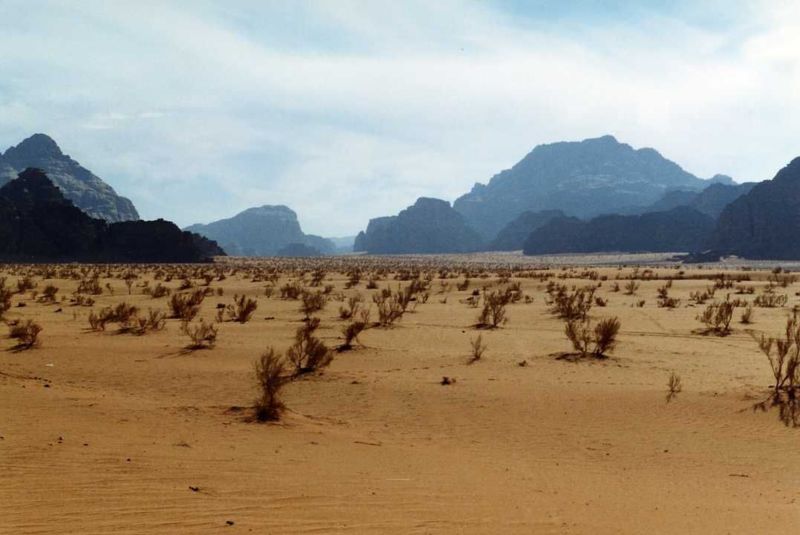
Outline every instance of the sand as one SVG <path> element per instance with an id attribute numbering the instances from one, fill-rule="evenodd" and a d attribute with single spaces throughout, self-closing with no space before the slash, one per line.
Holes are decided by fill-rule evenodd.
<path id="1" fill-rule="evenodd" d="M 284 352 L 303 320 L 297 301 L 264 296 L 265 281 L 250 281 L 260 263 L 229 260 L 223 265 L 238 271 L 210 284 L 225 294 L 206 297 L 200 316 L 212 320 L 218 303 L 230 304 L 235 293 L 258 298 L 258 309 L 249 323 L 221 322 L 215 348 L 188 352 L 179 321 L 171 318 L 163 331 L 140 336 L 88 330 L 88 311 L 121 302 L 167 310 L 166 300 L 143 295 L 139 283 L 153 279 L 152 268 L 140 268 L 131 296 L 120 278 L 103 278 L 115 291 L 97 296 L 94 307 L 39 303 L 29 292 L 15 296 L 6 320 L 33 319 L 43 327 L 39 348 L 12 352 L 15 342 L 3 336 L 0 354 L 0 533 L 738 533 L 790 533 L 800 528 L 800 430 L 780 422 L 778 409 L 754 410 L 754 405 L 768 397 L 772 374 L 750 333 L 779 333 L 791 308 L 799 303 L 800 282 L 777 290 L 790 296 L 788 305 L 773 309 L 756 308 L 754 324 L 739 325 L 739 308 L 729 337 L 698 335 L 700 306 L 689 306 L 688 293 L 708 287 L 710 281 L 692 278 L 674 281 L 671 295 L 682 299 L 678 309 L 657 308 L 656 290 L 664 280 L 643 280 L 635 296 L 611 291 L 614 277 L 629 275 L 631 268 L 601 267 L 599 273 L 608 278 L 598 292 L 609 305 L 592 309 L 592 317 L 618 316 L 622 323 L 618 346 L 609 359 L 568 362 L 555 356 L 571 349 L 561 321 L 549 312 L 543 280 L 511 277 L 533 301 L 508 305 L 508 323 L 496 330 L 475 330 L 478 310 L 462 302 L 476 287 L 497 285 L 496 272 L 484 279 L 473 278 L 468 291 L 454 289 L 461 275 L 443 288 L 436 273 L 427 303 L 419 303 L 392 328 L 372 328 L 360 335 L 361 347 L 337 354 L 329 368 L 289 383 L 282 394 L 288 409 L 279 423 L 252 423 L 250 407 L 257 394 L 252 363 L 268 345 Z M 338 301 L 331 301 L 321 313 L 320 337 L 332 348 L 341 342 Z M 716 268 L 654 266 L 657 276 L 710 277 Z M 333 293 L 370 295 L 364 280 L 354 289 L 345 290 L 346 274 L 329 272 L 324 283 L 336 285 Z M 38 292 L 49 283 L 59 287 L 59 296 L 71 297 L 78 281 L 35 276 Z M 479 362 L 469 365 L 470 339 L 481 333 L 489 348 Z M 665 400 L 670 373 L 680 374 L 684 389 L 671 402 Z M 730 271 L 750 278 L 760 293 L 769 271 Z M 556 268 L 550 272 L 575 277 L 588 268 Z M 11 287 L 22 273 L 19 267 L 3 270 Z M 380 287 L 403 285 L 389 275 L 378 282 Z M 583 286 L 590 280 L 571 278 L 558 281 Z M 363 258 L 337 260 L 340 269 Z M 440 385 L 443 375 L 455 379 L 454 385 Z M 292 278 L 285 270 L 276 287 Z M 178 278 L 165 284 L 175 290 Z"/>

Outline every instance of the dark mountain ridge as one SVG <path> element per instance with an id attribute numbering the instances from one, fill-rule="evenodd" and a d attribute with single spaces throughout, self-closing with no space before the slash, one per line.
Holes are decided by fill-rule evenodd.
<path id="1" fill-rule="evenodd" d="M 91 218 L 66 198 L 61 190 L 40 169 L 27 169 L 0 189 L 0 260 L 19 262 L 62 262 L 71 261 L 94 262 L 204 262 L 224 253 L 214 242 L 188 232 L 182 232 L 175 224 L 163 220 L 108 223 L 104 220 Z"/>
<path id="2" fill-rule="evenodd" d="M 112 187 L 68 156 L 64 154 L 54 140 L 43 134 L 35 134 L 17 145 L 8 149 L 4 154 L 0 154 L 0 187 L 13 179 L 26 168 L 37 168 L 43 170 L 51 181 L 79 208 L 92 217 L 112 222 L 139 220 L 139 214 L 130 200 L 117 194 Z"/>

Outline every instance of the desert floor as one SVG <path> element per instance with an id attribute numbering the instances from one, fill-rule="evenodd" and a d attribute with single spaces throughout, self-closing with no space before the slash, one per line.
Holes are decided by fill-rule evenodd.
<path id="1" fill-rule="evenodd" d="M 496 269 L 452 268 L 447 279 L 427 263 L 421 270 L 432 275 L 427 303 L 418 300 L 393 327 L 366 329 L 356 350 L 337 353 L 330 367 L 290 382 L 282 393 L 288 409 L 279 423 L 253 423 L 250 408 L 257 395 L 253 362 L 269 345 L 284 352 L 303 320 L 298 300 L 281 299 L 278 288 L 318 266 L 328 269 L 323 285 L 334 284 L 317 333 L 330 348 L 341 343 L 340 297 L 360 293 L 372 304 L 365 282 L 380 269 L 379 288 L 409 284 L 396 278 L 398 268 L 414 268 L 414 260 L 378 260 L 363 267 L 362 282 L 346 290 L 346 270 L 365 261 L 356 257 L 331 264 L 325 260 L 277 263 L 281 278 L 272 284 L 262 278 L 276 263 L 228 260 L 220 266 L 100 267 L 102 293 L 92 307 L 71 304 L 84 266 L 0 266 L 9 288 L 28 273 L 38 286 L 14 297 L 5 321 L 32 319 L 42 326 L 40 346 L 18 352 L 3 330 L 0 349 L 0 533 L 761 533 L 791 533 L 800 530 L 800 430 L 781 420 L 779 407 L 753 408 L 769 396 L 770 367 L 751 334 L 780 334 L 793 306 L 800 303 L 800 281 L 774 290 L 790 298 L 783 308 L 755 308 L 753 324 L 741 325 L 737 307 L 730 336 L 701 335 L 696 317 L 704 307 L 690 302 L 689 293 L 707 288 L 722 267 L 651 266 L 634 295 L 611 291 L 618 276 L 623 287 L 634 268 L 599 267 L 597 281 L 586 266 L 525 272 L 520 264 L 510 277 L 530 299 L 507 305 L 508 323 L 495 330 L 476 330 L 479 309 L 464 303 L 475 288 L 502 288 Z M 164 284 L 175 292 L 186 274 L 202 290 L 201 273 L 222 269 L 227 278 L 213 281 L 199 316 L 213 320 L 219 303 L 230 304 L 235 293 L 258 298 L 258 309 L 248 323 L 222 322 L 215 348 L 188 352 L 178 319 L 168 319 L 164 331 L 141 335 L 89 330 L 88 312 L 121 302 L 167 311 L 167 296 L 156 300 L 142 293 L 144 280 L 153 287 L 158 269 L 175 277 Z M 609 303 L 592 309 L 590 317 L 618 316 L 622 323 L 618 346 L 608 359 L 560 360 L 555 356 L 571 349 L 561 321 L 550 312 L 544 277 L 578 287 L 603 282 L 597 293 Z M 730 274 L 749 277 L 756 294 L 734 295 L 735 289 L 717 289 L 717 301 L 726 294 L 751 301 L 765 289 L 770 272 L 727 268 Z M 655 293 L 667 277 L 676 277 L 669 295 L 682 299 L 677 309 L 658 308 Z M 481 360 L 469 365 L 470 340 L 480 334 L 489 347 Z M 684 390 L 667 403 L 667 383 L 672 371 L 681 376 Z M 58 286 L 57 303 L 43 303 L 37 298 L 47 284 Z M 469 290 L 457 291 L 464 269 L 472 270 Z M 131 269 L 138 276 L 129 293 L 121 277 Z M 443 376 L 455 379 L 454 385 L 440 385 Z"/>

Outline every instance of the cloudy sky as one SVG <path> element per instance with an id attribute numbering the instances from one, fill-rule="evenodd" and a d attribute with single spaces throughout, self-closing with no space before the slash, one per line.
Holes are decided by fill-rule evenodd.
<path id="1" fill-rule="evenodd" d="M 768 178 L 800 152 L 800 2 L 762 1 L 575 1 L 337 0 L 317 1 L 70 1 L 0 0 L 0 147 L 4 149 L 37 131 L 51 134 L 63 149 L 134 201 L 144 218 L 167 217 L 182 225 L 226 217 L 255 204 L 287 204 L 298 212 L 304 231 L 331 236 L 354 234 L 372 217 L 395 213 L 423 194 L 451 200 L 520 159 L 537 144 L 611 134 L 635 147 L 652 146 L 700 177 L 725 172 L 739 181 Z"/>

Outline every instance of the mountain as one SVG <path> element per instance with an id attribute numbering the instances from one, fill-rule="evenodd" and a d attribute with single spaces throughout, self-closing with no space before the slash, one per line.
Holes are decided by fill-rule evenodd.
<path id="1" fill-rule="evenodd" d="M 714 219 L 690 207 L 681 206 L 665 212 L 655 212 L 638 215 L 604 215 L 585 221 L 572 217 L 556 218 L 536 230 L 526 239 L 523 250 L 527 255 L 542 254 L 605 252 L 693 252 L 701 249 L 714 229 Z"/>
<path id="2" fill-rule="evenodd" d="M 75 261 L 102 262 L 201 262 L 225 253 L 213 242 L 181 230 L 174 224 L 164 220 L 150 221 L 131 221 L 112 223 L 90 217 L 68 200 L 42 170 L 28 169 L 0 188 L 0 261 Z"/>
<path id="3" fill-rule="evenodd" d="M 306 235 L 302 231 L 295 212 L 286 206 L 278 205 L 267 205 L 248 209 L 230 218 L 220 220 L 207 224 L 197 224 L 189 226 L 185 230 L 198 233 L 218 242 L 232 256 L 273 256 L 279 254 L 281 249 L 291 244 L 300 244 L 308 246 L 326 254 L 332 253 L 335 247 L 331 241 L 315 235 Z"/>
<path id="4" fill-rule="evenodd" d="M 522 249 L 526 238 L 534 231 L 549 222 L 555 218 L 562 218 L 567 216 L 561 210 L 548 210 L 546 211 L 536 212 L 526 211 L 510 222 L 498 233 L 496 238 L 490 243 L 487 249 L 494 251 L 514 251 Z"/>
<path id="5" fill-rule="evenodd" d="M 54 140 L 43 134 L 35 134 L 17 145 L 8 149 L 4 154 L 0 154 L 0 186 L 15 178 L 18 173 L 28 168 L 37 168 L 43 170 L 52 181 L 74 205 L 81 209 L 90 216 L 112 222 L 139 220 L 139 215 L 131 201 L 118 195 L 111 186 L 63 153 Z"/>
<path id="6" fill-rule="evenodd" d="M 703 180 L 689 173 L 651 148 L 634 149 L 629 145 L 621 143 L 610 135 L 578 142 L 562 142 L 538 146 L 511 168 L 492 177 L 488 184 L 475 184 L 471 191 L 457 199 L 453 206 L 485 240 L 492 240 L 504 226 L 523 212 L 559 209 L 576 217 L 585 218 L 607 213 L 614 213 L 627 207 L 650 205 L 663 196 L 666 191 L 679 189 L 683 190 L 700 191 L 713 182 L 732 184 L 731 178 L 718 175 L 710 180 Z"/>
<path id="7" fill-rule="evenodd" d="M 759 183 L 753 186 L 749 193 L 740 197 L 725 207 L 720 216 L 709 244 L 713 256 L 736 255 L 748 258 L 777 260 L 800 259 L 800 242 L 797 238 L 800 233 L 800 158 L 796 158 L 779 172 L 772 180 Z"/>
<path id="8" fill-rule="evenodd" d="M 757 183 L 746 183 L 731 185 L 719 183 L 712 184 L 700 192 L 677 190 L 667 192 L 664 196 L 655 203 L 644 209 L 640 213 L 670 210 L 678 206 L 688 206 L 714 218 L 718 218 L 726 206 L 741 196 L 747 194 Z"/>
<path id="9" fill-rule="evenodd" d="M 455 253 L 470 252 L 481 249 L 481 237 L 466 224 L 462 216 L 450 206 L 448 202 L 442 200 L 422 197 L 417 200 L 415 204 L 401 211 L 397 216 L 383 217 L 370 220 L 366 232 L 360 232 L 355 241 L 354 250 L 375 254 Z"/>

